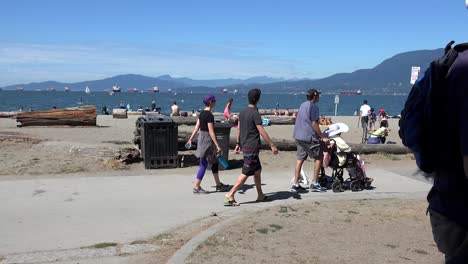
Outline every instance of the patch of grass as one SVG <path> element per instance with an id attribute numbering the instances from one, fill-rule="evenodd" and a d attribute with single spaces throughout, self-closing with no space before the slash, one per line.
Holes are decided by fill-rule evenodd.
<path id="1" fill-rule="evenodd" d="M 265 228 L 261 228 L 263 229 L 257 229 L 256 231 L 259 233 L 264 234 L 268 234 L 269 229 Z"/>
<path id="2" fill-rule="evenodd" d="M 118 145 L 132 145 L 132 143 L 128 141 L 120 141 L 116 140 L 114 141 L 102 141 L 102 143 L 108 143 Z"/>
<path id="3" fill-rule="evenodd" d="M 398 246 L 390 244 L 384 244 L 384 246 L 389 248 L 394 249 L 398 247 Z"/>
<path id="4" fill-rule="evenodd" d="M 346 211 L 349 213 L 347 214 L 358 214 L 358 212 L 350 210 Z"/>
<path id="5" fill-rule="evenodd" d="M 47 192 L 45 190 L 37 189 L 39 190 L 35 190 L 33 193 L 33 197 L 34 196 Z"/>
<path id="6" fill-rule="evenodd" d="M 282 206 L 281 205 L 279 212 L 282 213 L 287 213 L 288 211 L 288 207 Z"/>
<path id="7" fill-rule="evenodd" d="M 305 213 L 309 214 L 311 212 L 308 210 L 306 210 Z"/>
<path id="8" fill-rule="evenodd" d="M 86 171 L 86 168 L 84 167 L 73 165 L 69 166 L 65 166 L 60 168 L 60 173 L 71 173 L 82 172 Z"/>
<path id="9" fill-rule="evenodd" d="M 280 225 L 275 224 L 271 224 L 270 226 L 272 229 L 273 227 L 272 232 L 275 232 L 284 228 Z"/>
<path id="10" fill-rule="evenodd" d="M 137 240 L 132 242 L 129 244 L 132 245 L 146 244 L 148 242 L 141 240 Z"/>
<path id="11" fill-rule="evenodd" d="M 414 251 L 414 252 L 419 254 L 428 255 L 429 253 L 423 250 L 417 249 L 415 250 Z"/>
<path id="12" fill-rule="evenodd" d="M 94 245 L 93 247 L 99 249 L 101 248 L 114 247 L 118 244 L 116 243 L 109 242 L 105 242 L 103 243 L 99 243 Z"/>
<path id="13" fill-rule="evenodd" d="M 344 222 L 349 223 L 353 222 L 352 221 L 350 218 L 346 218 L 344 221 Z"/>
<path id="14" fill-rule="evenodd" d="M 159 240 L 170 239 L 174 238 L 173 237 L 173 235 L 169 233 L 162 233 L 158 235 L 153 239 Z"/>
<path id="15" fill-rule="evenodd" d="M 398 161 L 402 159 L 398 156 L 393 154 L 388 153 L 384 153 L 384 157 L 387 159 L 394 161 Z"/>

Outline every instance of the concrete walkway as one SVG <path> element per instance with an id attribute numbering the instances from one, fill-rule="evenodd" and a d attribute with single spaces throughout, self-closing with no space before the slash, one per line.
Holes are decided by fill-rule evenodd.
<path id="1" fill-rule="evenodd" d="M 223 207 L 224 193 L 214 193 L 207 195 L 192 195 L 193 175 L 162 175 L 163 170 L 157 172 L 161 175 L 148 176 L 90 177 L 76 177 L 70 178 L 53 176 L 47 178 L 24 180 L 0 181 L 0 200 L 3 204 L 0 208 L 0 263 L 10 263 L 8 256 L 24 253 L 75 249 L 105 242 L 128 243 L 132 241 L 149 238 L 168 230 L 206 216 L 213 212 L 222 213 L 238 213 L 243 210 L 281 204 L 294 199 L 289 191 L 290 186 L 291 172 L 273 172 L 267 168 L 264 172 L 264 192 L 272 195 L 275 200 L 270 203 L 248 203 L 236 208 Z M 331 190 L 325 193 L 308 193 L 301 196 L 303 200 L 325 199 L 345 196 L 354 197 L 372 196 L 376 194 L 390 194 L 424 197 L 430 187 L 429 183 L 379 169 L 370 169 L 367 174 L 375 178 L 374 184 L 376 189 L 355 193 L 349 191 L 334 194 Z M 242 203 L 256 200 L 256 194 L 253 181 L 249 179 L 244 193 L 237 194 L 236 199 Z M 204 188 L 214 185 L 212 176 L 207 174 L 203 183 Z M 238 170 L 229 173 L 228 183 L 233 183 L 237 177 Z"/>

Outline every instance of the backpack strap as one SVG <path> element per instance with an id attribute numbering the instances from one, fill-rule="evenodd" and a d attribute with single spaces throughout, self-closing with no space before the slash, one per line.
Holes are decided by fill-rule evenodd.
<path id="1" fill-rule="evenodd" d="M 460 53 L 468 49 L 468 43 L 461 43 L 463 44 L 459 44 L 454 47 L 455 50 Z"/>

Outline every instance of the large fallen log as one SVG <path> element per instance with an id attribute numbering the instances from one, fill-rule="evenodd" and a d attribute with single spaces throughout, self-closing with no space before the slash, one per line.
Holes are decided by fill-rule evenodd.
<path id="1" fill-rule="evenodd" d="M 388 153 L 393 154 L 407 154 L 412 152 L 406 147 L 401 145 L 395 144 L 362 144 L 348 143 L 353 152 L 360 154 Z M 286 139 L 278 140 L 280 139 L 271 138 L 280 151 L 296 151 L 296 145 L 293 139 Z M 185 150 L 184 146 L 190 136 L 192 132 L 184 131 L 178 131 L 178 142 L 179 150 Z M 236 134 L 231 131 L 230 140 L 230 148 L 233 149 L 235 148 L 236 138 Z M 262 140 L 261 150 L 269 150 L 270 146 Z M 197 137 L 195 137 L 192 143 L 192 149 L 196 149 L 197 143 Z"/>
<path id="2" fill-rule="evenodd" d="M 82 106 L 82 107 L 59 109 L 55 109 L 43 111 L 22 112 L 17 114 L 16 120 L 19 124 L 18 127 L 29 126 L 55 126 L 59 125 L 76 126 L 96 126 L 96 122 L 97 114 L 96 106 Z"/>
<path id="3" fill-rule="evenodd" d="M 266 116 L 264 117 L 270 119 L 270 124 L 273 125 L 293 125 L 295 122 L 295 118 L 291 116 Z M 194 126 L 195 125 L 198 118 L 198 117 L 189 116 L 185 117 L 179 116 L 172 116 L 171 118 L 180 125 Z M 215 119 L 222 119 L 220 118 L 216 118 L 215 116 Z"/>

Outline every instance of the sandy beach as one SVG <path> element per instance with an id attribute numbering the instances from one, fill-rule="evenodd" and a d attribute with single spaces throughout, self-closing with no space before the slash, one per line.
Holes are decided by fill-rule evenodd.
<path id="1" fill-rule="evenodd" d="M 133 140 L 136 120 L 139 116 L 131 116 L 127 119 L 114 119 L 110 116 L 99 115 L 97 121 L 97 127 L 26 127 L 18 128 L 14 119 L 0 119 L 0 145 L 2 149 L 0 167 L 0 175 L 7 175 L 30 176 L 54 174 L 78 174 L 90 172 L 110 173 L 114 174 L 124 170 L 126 174 L 156 173 L 156 171 L 142 169 L 142 163 L 129 165 L 125 165 L 115 161 L 113 157 L 118 154 L 119 149 L 134 147 Z M 353 116 L 349 117 L 332 117 L 333 122 L 342 122 L 350 125 L 350 131 L 341 136 L 349 143 L 361 143 L 362 129 L 357 127 L 358 117 Z M 274 141 L 290 140 L 292 137 L 293 125 L 273 125 L 265 128 Z M 275 157 L 269 156 L 269 152 L 265 151 L 265 161 L 271 160 L 273 164 L 280 167 L 289 166 L 294 162 L 294 155 L 286 152 L 280 155 L 277 163 Z M 398 136 L 397 119 L 390 119 L 390 134 L 387 140 L 402 145 Z M 180 125 L 178 130 L 192 132 L 193 126 Z M 194 150 L 178 152 L 182 155 L 187 155 L 193 159 Z M 230 150 L 231 159 L 242 159 Z M 231 131 L 231 137 L 233 140 L 237 132 L 234 127 Z"/>
<path id="2" fill-rule="evenodd" d="M 307 202 L 254 209 L 247 204 L 240 206 L 250 209 L 238 215 L 238 221 L 223 228 L 200 244 L 185 263 L 219 263 L 228 257 L 231 263 L 433 263 L 441 263 L 442 259 L 432 240 L 428 220 L 424 215 L 426 203 L 423 192 L 418 191 L 418 195 L 407 198 L 397 198 L 374 199 L 367 196 L 345 199 L 314 202 Z M 156 177 L 177 177 L 194 175 L 197 168 L 194 150 L 180 151 L 178 155 L 185 156 L 184 168 L 170 169 L 145 170 L 142 162 L 126 165 L 114 159 L 120 149 L 134 147 L 132 141 L 137 116 L 131 116 L 127 119 L 114 119 L 110 116 L 98 116 L 98 127 L 17 127 L 14 119 L 0 119 L 0 182 L 12 182 L 31 179 L 79 179 L 83 177 L 104 178 L 117 177 L 121 178 L 147 176 Z M 198 220 L 168 231 L 171 236 L 165 240 L 151 239 L 144 242 L 160 247 L 158 253 L 128 256 L 115 263 L 165 263 L 192 238 L 227 218 L 221 217 L 203 226 L 198 225 Z M 387 153 L 362 155 L 371 171 L 381 170 L 410 178 L 419 182 L 425 182 L 424 178 L 416 173 L 416 168 L 411 155 L 395 155 Z M 280 175 L 284 179 L 282 184 L 284 193 L 289 193 L 289 180 L 293 175 L 295 160 L 295 151 L 282 151 L 276 156 L 265 150 L 261 154 L 266 183 L 271 175 Z M 344 122 L 351 128 L 343 137 L 349 143 L 360 143 L 362 130 L 357 127 L 358 117 L 332 117 L 333 122 Z M 265 128 L 274 141 L 291 139 L 293 125 L 273 125 Z M 221 172 L 221 181 L 232 184 L 240 172 L 240 168 L 236 167 L 230 170 Z M 401 145 L 398 135 L 398 119 L 390 119 L 390 134 L 387 139 Z M 230 160 L 240 164 L 242 156 L 230 150 Z M 192 126 L 180 126 L 178 131 L 192 131 Z M 212 176 L 206 176 L 207 188 L 212 182 Z M 187 192 L 189 188 L 183 190 L 176 188 L 176 192 Z M 311 170 L 311 163 L 307 162 L 305 166 Z M 83 263 L 103 263 L 97 260 Z M 239 229 L 229 228 L 232 226 L 244 226 Z M 231 138 L 237 130 L 232 129 Z M 150 237 L 158 234 L 146 234 Z"/>

